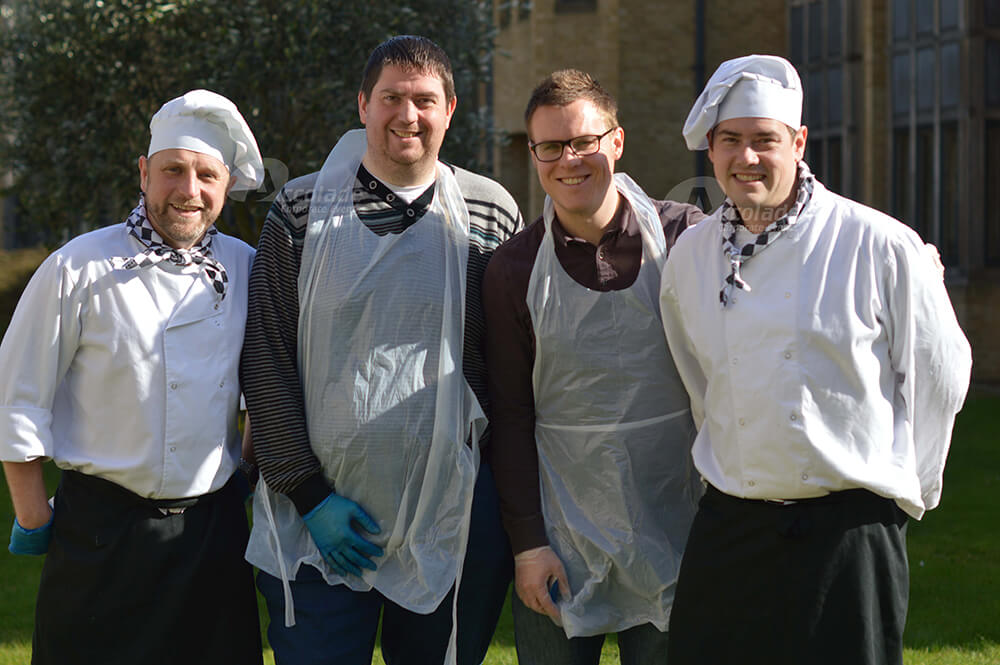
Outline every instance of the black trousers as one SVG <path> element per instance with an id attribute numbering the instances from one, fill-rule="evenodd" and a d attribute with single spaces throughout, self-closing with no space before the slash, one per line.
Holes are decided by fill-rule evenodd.
<path id="1" fill-rule="evenodd" d="M 37 665 L 73 665 L 90 664 L 153 665 L 161 663 L 259 665 L 262 661 L 259 623 L 251 566 L 243 559 L 249 530 L 241 492 L 234 477 L 222 490 L 205 496 L 179 514 L 165 515 L 152 503 L 109 481 L 74 472 L 64 472 L 56 496 L 52 540 L 43 569 L 36 607 L 32 662 Z"/>
<path id="2" fill-rule="evenodd" d="M 709 487 L 698 508 L 681 566 L 669 628 L 670 637 L 668 662 L 672 665 L 766 664 L 771 665 L 902 665 L 902 639 L 908 600 L 909 579 L 905 540 L 906 515 L 891 501 L 864 490 L 851 490 L 787 505 L 738 499 Z"/>

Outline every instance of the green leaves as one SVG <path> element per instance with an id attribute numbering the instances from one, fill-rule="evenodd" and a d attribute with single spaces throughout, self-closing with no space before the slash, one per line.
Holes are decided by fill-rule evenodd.
<path id="1" fill-rule="evenodd" d="M 19 197 L 21 222 L 48 242 L 116 221 L 133 206 L 138 192 L 137 158 L 148 148 L 148 121 L 162 103 L 195 88 L 209 88 L 232 99 L 246 116 L 265 157 L 286 168 L 270 169 L 271 181 L 296 176 L 318 169 L 339 135 L 358 125 L 357 93 L 364 64 L 375 45 L 397 33 L 425 34 L 446 49 L 453 63 L 460 104 L 441 155 L 444 160 L 484 171 L 490 117 L 481 107 L 481 84 L 488 80 L 493 34 L 487 0 L 417 0 L 403 4 L 339 2 L 324 0 L 250 0 L 237 4 L 215 0 L 0 0 L 0 173 L 11 170 L 15 181 L 9 192 Z M 253 243 L 274 192 L 265 190 L 229 204 L 219 225 Z"/>

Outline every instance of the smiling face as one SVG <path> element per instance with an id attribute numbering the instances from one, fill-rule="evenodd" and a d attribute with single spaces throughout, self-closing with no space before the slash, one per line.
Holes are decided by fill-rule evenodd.
<path id="1" fill-rule="evenodd" d="M 201 153 L 183 149 L 164 149 L 147 158 L 141 155 L 139 162 L 141 188 L 144 193 L 147 218 L 166 244 L 175 248 L 190 248 L 199 241 L 221 213 L 230 184 L 229 172 L 223 163 L 214 157 Z"/>
<path id="2" fill-rule="evenodd" d="M 390 184 L 401 186 L 418 185 L 432 180 L 439 151 L 456 105 L 456 99 L 448 100 L 441 79 L 432 73 L 386 65 L 382 70 L 369 98 L 362 91 L 358 97 L 360 121 L 365 125 L 368 145 L 363 164 L 373 175 Z"/>
<path id="3" fill-rule="evenodd" d="M 732 118 L 719 123 L 712 131 L 708 153 L 716 177 L 726 194 L 740 210 L 740 214 L 747 226 L 757 227 L 764 226 L 780 218 L 795 201 L 797 164 L 803 157 L 808 129 L 804 126 L 792 135 L 787 125 L 771 118 Z"/>
<path id="4" fill-rule="evenodd" d="M 551 162 L 542 162 L 532 155 L 542 189 L 551 197 L 559 220 L 573 233 L 573 225 L 585 224 L 602 228 L 612 219 L 618 203 L 618 193 L 613 180 L 614 164 L 622 156 L 624 144 L 624 131 L 619 126 L 601 139 L 599 151 L 580 157 L 567 146 L 559 160 Z M 535 109 L 528 123 L 529 135 L 533 143 L 548 141 L 562 141 L 585 135 L 601 135 L 609 129 L 608 120 L 591 101 L 581 99 L 564 106 L 543 105 Z"/>

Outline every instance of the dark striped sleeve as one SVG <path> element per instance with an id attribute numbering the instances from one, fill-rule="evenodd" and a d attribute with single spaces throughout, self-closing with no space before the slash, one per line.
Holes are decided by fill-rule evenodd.
<path id="1" fill-rule="evenodd" d="M 470 246 L 467 270 L 465 334 L 463 353 L 463 370 L 469 384 L 479 401 L 486 415 L 490 413 L 485 354 L 485 335 L 486 323 L 482 300 L 482 282 L 487 265 L 498 246 L 507 240 L 523 227 L 523 222 L 519 209 L 510 194 L 495 181 L 455 167 L 456 176 L 470 215 Z M 489 428 L 479 445 L 485 457 L 488 451 L 490 432 Z"/>
<path id="2" fill-rule="evenodd" d="M 250 277 L 248 315 L 240 368 L 241 382 L 251 420 L 254 449 L 258 465 L 269 487 L 290 497 L 301 513 L 307 512 L 331 491 L 321 473 L 321 467 L 310 446 L 304 408 L 304 400 L 297 365 L 297 330 L 299 310 L 297 281 L 301 261 L 302 247 L 312 189 L 292 186 L 304 179 L 290 182 L 276 199 L 265 220 Z"/>

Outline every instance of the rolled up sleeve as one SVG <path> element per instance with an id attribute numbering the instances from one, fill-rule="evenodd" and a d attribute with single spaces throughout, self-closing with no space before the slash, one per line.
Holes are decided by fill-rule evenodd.
<path id="1" fill-rule="evenodd" d="M 52 428 L 52 407 L 56 390 L 66 374 L 78 347 L 80 336 L 80 305 L 73 296 L 74 281 L 58 253 L 47 258 L 32 277 L 21 298 L 0 346 L 0 461 L 24 462 L 55 456 Z"/>

